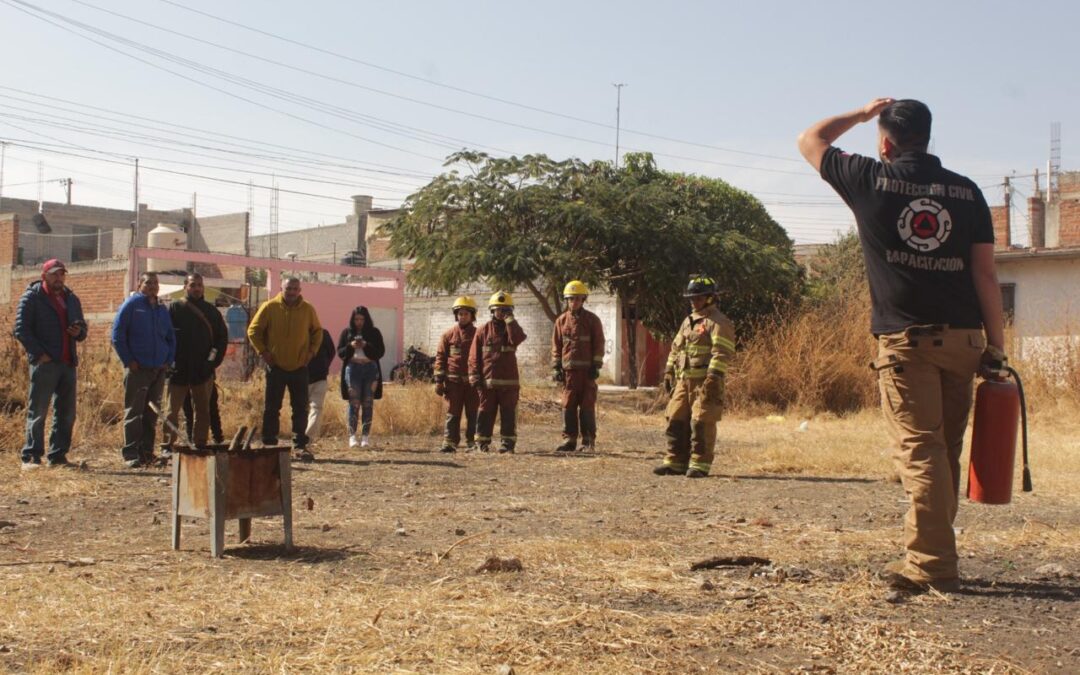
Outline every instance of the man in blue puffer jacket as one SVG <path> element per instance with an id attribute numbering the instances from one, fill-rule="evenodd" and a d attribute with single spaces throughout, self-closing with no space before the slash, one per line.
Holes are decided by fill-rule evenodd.
<path id="1" fill-rule="evenodd" d="M 25 348 L 29 360 L 30 382 L 27 405 L 26 440 L 21 453 L 23 470 L 39 468 L 44 451 L 44 432 L 47 412 L 51 400 L 54 406 L 54 416 L 47 459 L 49 466 L 68 466 L 67 453 L 70 448 L 72 433 L 76 417 L 77 355 L 76 343 L 87 338 L 87 329 L 79 299 L 65 284 L 67 270 L 61 261 L 52 258 L 43 265 L 41 281 L 31 282 L 19 301 L 13 334 Z"/>
<path id="2" fill-rule="evenodd" d="M 159 283 L 156 273 L 148 272 L 141 275 L 138 291 L 125 300 L 118 311 L 112 329 L 112 344 L 126 371 L 124 380 L 125 401 L 123 461 L 132 469 L 147 466 L 154 462 L 155 431 L 168 367 L 174 362 L 176 345 L 175 333 L 168 310 L 158 299 Z"/>

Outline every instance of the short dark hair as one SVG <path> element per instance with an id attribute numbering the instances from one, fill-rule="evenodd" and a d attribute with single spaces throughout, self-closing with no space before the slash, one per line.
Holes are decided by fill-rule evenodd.
<path id="1" fill-rule="evenodd" d="M 187 275 L 185 279 L 185 286 L 192 281 L 197 280 L 203 281 L 203 277 L 200 273 L 194 272 Z"/>
<path id="2" fill-rule="evenodd" d="M 286 279 L 284 285 L 288 285 L 295 282 L 296 284 L 300 284 L 301 280 L 297 277 L 293 276 L 295 277 L 290 277 Z"/>
<path id="3" fill-rule="evenodd" d="M 143 272 L 140 276 L 140 285 L 152 279 L 156 280 L 159 275 L 155 272 L 151 272 Z"/>
<path id="4" fill-rule="evenodd" d="M 919 101 L 911 99 L 901 99 L 890 104 L 882 110 L 879 116 L 879 126 L 898 149 L 903 150 L 925 151 L 929 145 L 931 134 L 932 116 L 928 106 Z"/>

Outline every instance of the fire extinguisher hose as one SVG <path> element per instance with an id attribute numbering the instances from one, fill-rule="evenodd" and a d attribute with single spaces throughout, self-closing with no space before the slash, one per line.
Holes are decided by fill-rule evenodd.
<path id="1" fill-rule="evenodd" d="M 1020 400 L 1022 431 L 1022 457 L 1023 463 L 1022 488 L 1024 492 L 1031 492 L 1033 489 L 1029 466 L 1028 449 L 1028 425 L 1026 401 L 1024 391 L 1020 377 L 1016 370 L 1010 367 L 1006 366 L 1006 370 L 1016 382 Z"/>

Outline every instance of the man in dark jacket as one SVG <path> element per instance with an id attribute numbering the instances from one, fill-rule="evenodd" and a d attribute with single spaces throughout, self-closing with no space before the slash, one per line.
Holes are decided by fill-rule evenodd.
<path id="1" fill-rule="evenodd" d="M 171 304 L 169 312 L 176 338 L 175 364 L 168 385 L 169 410 L 167 419 L 173 426 L 177 426 L 180 410 L 186 397 L 190 394 L 193 405 L 193 441 L 197 447 L 206 447 L 209 435 L 210 399 L 214 384 L 214 372 L 224 359 L 227 343 L 227 329 L 220 312 L 204 299 L 204 283 L 201 274 L 194 273 L 187 275 L 184 286 L 186 297 Z M 176 440 L 175 435 L 167 424 L 163 431 L 164 443 L 170 447 Z"/>
<path id="2" fill-rule="evenodd" d="M 328 330 L 323 328 L 323 339 L 319 350 L 308 364 L 309 386 L 308 384 L 309 411 L 306 431 L 309 441 L 315 440 L 321 427 L 321 419 L 323 411 L 323 405 L 327 391 L 329 370 L 336 354 L 334 342 Z"/>
<path id="3" fill-rule="evenodd" d="M 76 367 L 78 362 L 76 344 L 87 337 L 87 329 L 78 297 L 65 286 L 66 268 L 60 260 L 52 259 L 43 264 L 41 281 L 31 283 L 20 299 L 13 333 L 25 349 L 29 360 L 30 384 L 27 402 L 26 442 L 21 452 L 22 468 L 27 470 L 39 467 L 44 450 L 44 431 L 47 412 L 51 400 L 55 409 L 47 459 L 49 466 L 66 466 L 76 414 Z"/>
<path id="4" fill-rule="evenodd" d="M 168 310 L 158 300 L 159 283 L 156 273 L 148 272 L 141 275 L 138 291 L 130 296 L 119 308 L 112 329 L 112 342 L 114 349 L 126 369 L 124 384 L 125 403 L 123 460 L 129 468 L 139 468 L 154 463 L 154 441 L 159 408 L 165 381 L 166 368 L 174 361 L 176 340 Z"/>

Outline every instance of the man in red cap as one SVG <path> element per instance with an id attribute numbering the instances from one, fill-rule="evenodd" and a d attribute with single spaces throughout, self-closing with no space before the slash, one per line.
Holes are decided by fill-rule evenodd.
<path id="1" fill-rule="evenodd" d="M 87 338 L 87 329 L 79 299 L 65 284 L 67 270 L 63 263 L 55 258 L 43 264 L 41 279 L 30 284 L 20 299 L 15 320 L 14 335 L 24 347 L 29 360 L 30 382 L 27 406 L 26 441 L 21 453 L 23 470 L 38 469 L 45 451 L 44 431 L 47 412 L 51 402 L 55 410 L 47 458 L 48 466 L 66 466 L 76 414 L 76 378 L 77 354 L 76 343 Z"/>

